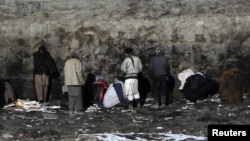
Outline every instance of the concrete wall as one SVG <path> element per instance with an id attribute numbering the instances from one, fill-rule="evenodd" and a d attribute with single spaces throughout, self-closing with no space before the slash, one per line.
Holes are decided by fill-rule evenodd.
<path id="1" fill-rule="evenodd" d="M 189 68 L 207 75 L 217 80 L 224 71 L 232 67 L 236 68 L 245 92 L 248 91 L 250 75 L 249 76 L 250 65 L 249 61 L 250 43 L 250 8 L 250 0 L 244 0 L 148 0 L 42 0 L 0 0 L 0 78 L 6 79 L 10 79 L 13 86 L 16 91 L 19 98 L 28 98 L 33 99 L 36 97 L 34 89 L 33 74 L 33 52 L 37 51 L 38 45 L 43 43 L 54 58 L 61 74 L 61 77 L 52 81 L 51 98 L 59 98 L 61 91 L 61 85 L 63 85 L 63 69 L 64 62 L 68 54 L 73 51 L 79 51 L 83 60 L 85 77 L 90 71 L 95 74 L 104 76 L 109 82 L 112 82 L 114 73 L 119 73 L 119 65 L 123 58 L 123 45 L 133 47 L 136 55 L 140 56 L 143 62 L 145 75 L 149 77 L 147 69 L 149 58 L 152 54 L 155 46 L 162 47 L 166 55 L 170 60 L 173 75 L 177 78 L 177 74 L 185 69 Z"/>

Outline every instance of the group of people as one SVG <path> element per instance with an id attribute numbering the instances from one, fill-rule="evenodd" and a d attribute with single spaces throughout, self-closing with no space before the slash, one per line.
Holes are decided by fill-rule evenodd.
<path id="1" fill-rule="evenodd" d="M 64 67 L 64 85 L 66 86 L 68 93 L 68 106 L 70 115 L 78 114 L 82 114 L 83 106 L 82 87 L 85 83 L 83 77 L 83 68 L 81 60 L 76 52 L 72 52 L 70 57 L 66 61 Z M 149 66 L 149 70 L 152 74 L 153 85 L 152 90 L 152 95 L 154 98 L 154 103 L 152 107 L 155 108 L 164 107 L 169 104 L 169 98 L 167 90 L 167 80 L 170 73 L 170 66 L 166 57 L 162 54 L 161 50 L 158 46 L 155 50 L 155 55 L 150 59 Z M 125 48 L 124 52 L 125 58 L 121 64 L 120 69 L 123 74 L 125 79 L 124 82 L 125 91 L 124 92 L 127 97 L 128 103 L 128 108 L 133 108 L 138 107 L 138 105 L 141 101 L 140 93 L 138 87 L 139 86 L 138 79 L 138 75 L 142 72 L 143 66 L 140 58 L 133 54 L 133 48 Z M 37 96 L 38 101 L 41 102 L 48 101 L 48 89 L 50 77 L 58 76 L 58 71 L 53 59 L 50 54 L 46 49 L 44 45 L 40 46 L 38 51 L 34 53 L 34 75 L 35 85 Z"/>
<path id="2" fill-rule="evenodd" d="M 41 45 L 38 50 L 38 51 L 34 53 L 34 79 L 37 97 L 37 99 L 40 103 L 47 102 L 48 102 L 48 97 L 50 81 L 53 77 L 57 77 L 60 75 L 54 60 L 44 45 Z M 70 57 L 66 60 L 64 67 L 64 85 L 67 86 L 66 88 L 68 92 L 69 97 L 68 97 L 70 114 L 79 114 L 82 109 L 82 86 L 84 82 L 82 71 L 82 63 L 77 53 L 73 52 Z"/>
<path id="3" fill-rule="evenodd" d="M 167 79 L 170 74 L 170 66 L 167 58 L 162 54 L 161 50 L 158 46 L 155 50 L 155 55 L 151 58 L 150 59 L 149 66 L 149 70 L 152 74 L 153 85 L 152 90 L 152 95 L 154 99 L 154 103 L 152 107 L 155 108 L 164 107 L 168 105 L 169 99 L 167 87 Z M 140 101 L 140 94 L 138 88 L 138 74 L 142 71 L 143 67 L 140 58 L 134 55 L 133 56 L 133 52 L 132 48 L 126 48 L 124 54 L 125 54 L 125 58 L 121 65 L 121 70 L 125 75 L 125 93 L 128 99 L 130 108 L 134 108 L 137 107 L 138 101 Z"/>

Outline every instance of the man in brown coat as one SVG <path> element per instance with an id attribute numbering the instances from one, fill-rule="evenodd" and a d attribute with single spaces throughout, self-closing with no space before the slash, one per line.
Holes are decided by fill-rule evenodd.
<path id="1" fill-rule="evenodd" d="M 220 98 L 221 102 L 226 103 L 239 102 L 243 101 L 243 98 L 241 85 L 236 76 L 236 70 L 232 68 L 224 72 L 220 79 Z"/>

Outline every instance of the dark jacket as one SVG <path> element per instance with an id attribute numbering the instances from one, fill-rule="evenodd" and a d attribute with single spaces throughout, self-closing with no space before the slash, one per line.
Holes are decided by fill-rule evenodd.
<path id="1" fill-rule="evenodd" d="M 153 76 L 157 76 L 170 74 L 170 68 L 169 63 L 167 59 L 164 55 L 158 54 L 154 56 L 153 56 L 150 61 L 149 66 L 150 71 L 152 72 Z"/>
<path id="2" fill-rule="evenodd" d="M 52 78 L 55 78 L 60 76 L 59 72 L 58 71 L 57 67 L 54 61 L 49 52 L 47 52 L 44 48 L 44 52 L 42 53 L 39 52 L 41 51 L 38 51 L 34 53 L 34 75 L 37 74 L 42 74 L 44 73 Z M 38 49 L 40 50 L 40 48 Z"/>

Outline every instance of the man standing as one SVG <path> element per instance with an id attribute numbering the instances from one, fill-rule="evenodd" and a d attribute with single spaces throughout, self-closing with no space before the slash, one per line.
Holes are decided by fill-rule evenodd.
<path id="1" fill-rule="evenodd" d="M 48 51 L 46 51 L 46 47 L 43 45 L 42 44 L 39 48 L 39 50 L 33 54 L 34 58 L 34 77 L 35 85 L 37 96 L 37 98 L 40 103 L 45 102 L 47 102 L 48 98 L 48 88 L 50 80 L 53 77 L 58 77 L 59 75 L 59 73 L 55 63 L 53 59 Z"/>
<path id="2" fill-rule="evenodd" d="M 155 51 L 155 55 L 150 59 L 149 68 L 152 73 L 153 77 L 153 85 L 152 94 L 154 98 L 154 103 L 152 107 L 157 109 L 158 108 L 161 106 L 165 106 L 168 105 L 168 101 L 167 84 L 167 75 L 170 74 L 170 67 L 167 59 L 161 52 L 160 48 L 157 47 Z"/>
<path id="3" fill-rule="evenodd" d="M 124 53 L 125 57 L 121 65 L 121 70 L 125 75 L 125 83 L 124 85 L 125 89 L 125 93 L 128 99 L 129 103 L 129 108 L 133 108 L 137 107 L 137 103 L 139 102 L 140 98 L 140 96 L 138 88 L 138 72 L 139 74 L 142 70 L 142 66 L 140 58 L 136 56 L 132 55 L 133 51 L 132 48 L 126 48 Z"/>
<path id="4" fill-rule="evenodd" d="M 64 78 L 65 82 L 64 85 L 68 87 L 69 105 L 69 115 L 71 116 L 75 114 L 76 115 L 81 115 L 82 113 L 83 106 L 82 93 L 82 87 L 84 83 L 82 72 L 82 63 L 78 56 L 75 52 L 73 52 L 70 58 L 66 60 L 64 68 Z"/>

